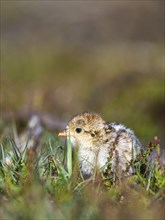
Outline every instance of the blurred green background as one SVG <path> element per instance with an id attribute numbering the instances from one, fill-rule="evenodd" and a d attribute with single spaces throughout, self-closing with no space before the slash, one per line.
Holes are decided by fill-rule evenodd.
<path id="1" fill-rule="evenodd" d="M 73 114 L 85 111 L 92 111 L 100 113 L 104 119 L 110 122 L 116 121 L 123 123 L 134 130 L 141 141 L 146 144 L 156 135 L 161 138 L 161 143 L 165 144 L 164 135 L 164 29 L 163 23 L 164 19 L 163 1 L 49 1 L 11 1 L 1 1 L 1 99 L 2 113 L 9 113 L 17 111 L 21 109 L 29 109 L 56 115 L 61 118 L 68 120 Z"/>

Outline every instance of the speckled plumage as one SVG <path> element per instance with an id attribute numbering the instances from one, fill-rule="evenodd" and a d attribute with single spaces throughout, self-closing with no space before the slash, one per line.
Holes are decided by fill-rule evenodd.
<path id="1" fill-rule="evenodd" d="M 84 175 L 92 175 L 95 169 L 96 168 L 103 171 L 106 167 L 108 160 L 110 157 L 110 152 L 112 152 L 110 163 L 111 163 L 111 168 L 113 172 L 119 171 L 120 172 L 127 171 L 126 175 L 130 175 L 133 171 L 131 167 L 127 168 L 130 161 L 135 159 L 137 154 L 140 152 L 141 146 L 140 142 L 135 136 L 133 131 L 125 127 L 124 125 L 115 123 L 106 123 L 101 117 L 101 116 L 95 113 L 84 113 L 75 116 L 69 121 L 65 132 L 66 136 L 70 137 L 73 147 L 78 147 L 78 153 L 79 165 L 81 170 Z"/>

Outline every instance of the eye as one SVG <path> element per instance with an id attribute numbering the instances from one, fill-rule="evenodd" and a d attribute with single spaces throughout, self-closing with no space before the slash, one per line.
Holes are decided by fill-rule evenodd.
<path id="1" fill-rule="evenodd" d="M 93 133 L 91 133 L 91 137 L 95 137 L 95 134 Z"/>
<path id="2" fill-rule="evenodd" d="M 81 133 L 82 129 L 81 128 L 77 128 L 74 130 L 78 133 Z"/>

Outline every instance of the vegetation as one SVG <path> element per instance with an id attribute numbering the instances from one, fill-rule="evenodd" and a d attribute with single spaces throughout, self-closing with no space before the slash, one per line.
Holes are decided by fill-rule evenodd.
<path id="1" fill-rule="evenodd" d="M 71 219 L 164 219 L 165 180 L 163 150 L 165 145 L 164 126 L 164 6 L 163 1 L 55 1 L 1 1 L 1 46 L 0 113 L 0 217 L 1 220 Z M 110 166 L 104 174 L 97 173 L 91 179 L 84 179 L 78 168 L 76 152 L 72 152 L 69 143 L 67 148 L 64 143 L 59 140 L 53 129 L 45 128 L 40 140 L 39 146 L 34 150 L 29 148 L 28 136 L 24 132 L 28 117 L 22 118 L 22 112 L 28 112 L 30 116 L 34 111 L 41 115 L 45 114 L 66 121 L 73 115 L 85 111 L 93 111 L 101 114 L 106 121 L 123 123 L 132 129 L 142 143 L 144 149 L 135 162 L 131 164 L 135 170 L 135 175 L 126 178 L 110 172 Z M 20 152 L 19 143 L 25 134 L 25 149 Z M 158 136 L 161 141 L 156 138 L 147 144 L 154 136 Z M 53 121 L 49 120 L 51 126 Z"/>
<path id="2" fill-rule="evenodd" d="M 76 156 L 76 151 L 72 156 L 70 142 L 67 147 L 62 146 L 57 136 L 45 131 L 40 143 L 40 147 L 35 151 L 26 147 L 22 152 L 19 152 L 16 139 L 13 137 L 16 137 L 10 129 L 6 127 L 3 136 L 1 137 L 0 180 L 1 204 L 1 219 L 163 219 L 164 212 L 163 205 L 165 199 L 164 194 L 165 176 L 164 169 L 160 155 L 160 144 L 158 138 L 155 138 L 153 142 L 149 144 L 145 150 L 143 150 L 135 162 L 131 164 L 135 169 L 135 174 L 129 177 L 119 176 L 112 174 L 108 168 L 104 174 L 99 173 L 88 179 L 84 179 L 78 168 Z"/>

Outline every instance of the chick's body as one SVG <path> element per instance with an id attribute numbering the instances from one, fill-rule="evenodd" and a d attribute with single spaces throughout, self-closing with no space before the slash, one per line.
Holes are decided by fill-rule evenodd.
<path id="1" fill-rule="evenodd" d="M 83 174 L 89 176 L 93 174 L 95 169 L 106 170 L 107 162 L 111 163 L 111 168 L 113 172 L 119 171 L 120 172 L 127 170 L 127 174 L 131 174 L 133 171 L 131 167 L 127 168 L 131 160 L 134 160 L 136 156 L 140 151 L 141 145 L 139 141 L 131 130 L 120 124 L 114 123 L 109 124 L 104 121 L 98 114 L 92 113 L 84 113 L 74 116 L 68 123 L 65 134 L 64 132 L 62 136 L 67 136 L 67 138 L 71 137 L 70 138 L 73 147 L 78 147 L 78 155 L 79 165 L 81 170 Z"/>

